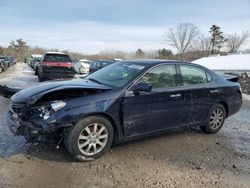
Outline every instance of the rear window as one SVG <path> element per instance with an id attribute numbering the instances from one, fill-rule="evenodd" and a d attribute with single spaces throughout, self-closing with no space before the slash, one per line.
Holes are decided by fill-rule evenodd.
<path id="1" fill-rule="evenodd" d="M 43 61 L 46 62 L 71 62 L 71 60 L 69 56 L 64 54 L 46 54 Z"/>

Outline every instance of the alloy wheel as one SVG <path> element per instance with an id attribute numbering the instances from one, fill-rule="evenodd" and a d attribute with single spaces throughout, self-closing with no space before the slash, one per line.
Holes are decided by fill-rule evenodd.
<path id="1" fill-rule="evenodd" d="M 98 123 L 92 123 L 84 128 L 80 134 L 78 138 L 78 147 L 81 152 L 82 153 L 89 156 L 94 155 L 100 152 L 105 146 L 107 142 L 108 138 L 108 131 L 106 127 L 102 124 Z"/>
<path id="2" fill-rule="evenodd" d="M 222 125 L 223 121 L 224 113 L 222 109 L 218 108 L 214 110 L 210 118 L 210 127 L 213 129 L 217 129 Z"/>

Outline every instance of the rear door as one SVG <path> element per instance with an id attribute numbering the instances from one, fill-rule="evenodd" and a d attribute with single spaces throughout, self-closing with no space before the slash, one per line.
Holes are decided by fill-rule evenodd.
<path id="1" fill-rule="evenodd" d="M 207 71 L 195 66 L 191 65 L 180 64 L 179 67 L 180 72 L 182 80 L 181 84 L 183 89 L 186 93 L 186 95 L 190 96 L 191 100 L 190 116 L 189 120 L 189 124 L 201 123 L 205 121 L 208 116 L 209 113 L 211 108 L 215 102 L 218 98 L 219 94 L 219 90 L 216 86 L 213 81 L 213 78 Z"/>
<path id="2" fill-rule="evenodd" d="M 138 82 L 148 83 L 152 84 L 152 91 L 148 93 L 144 92 L 140 92 L 139 94 L 135 94 L 132 90 L 128 91 L 124 97 L 123 108 L 124 132 L 127 137 L 154 132 L 171 128 L 178 126 L 184 125 L 189 116 L 189 112 L 190 98 L 188 99 L 185 92 L 179 89 L 179 85 L 177 77 L 176 66 L 175 64 L 167 64 L 165 65 L 159 65 L 153 68 L 144 75 Z"/>

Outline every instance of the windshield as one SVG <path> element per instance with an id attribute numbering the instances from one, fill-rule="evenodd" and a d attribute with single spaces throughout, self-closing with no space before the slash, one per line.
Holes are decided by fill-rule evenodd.
<path id="1" fill-rule="evenodd" d="M 113 87 L 122 87 L 124 86 L 136 77 L 145 67 L 144 65 L 139 65 L 134 63 L 126 62 L 117 62 L 105 67 L 104 68 L 97 71 L 84 78 L 84 79 L 88 79 L 92 81 L 96 81 L 98 83 L 106 85 Z"/>

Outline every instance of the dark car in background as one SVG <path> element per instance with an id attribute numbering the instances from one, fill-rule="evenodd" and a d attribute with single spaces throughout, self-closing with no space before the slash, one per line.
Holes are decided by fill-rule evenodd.
<path id="1" fill-rule="evenodd" d="M 9 65 L 12 66 L 15 64 L 16 64 L 17 61 L 15 57 L 7 56 L 8 62 L 9 60 Z"/>
<path id="2" fill-rule="evenodd" d="M 15 57 L 7 56 L 0 55 L 0 62 L 1 60 L 0 66 L 2 71 L 4 71 L 10 67 L 11 66 L 15 64 L 16 63 L 16 59 Z"/>
<path id="3" fill-rule="evenodd" d="M 96 60 L 98 61 L 94 61 L 90 66 L 89 69 L 89 73 L 92 73 L 109 65 L 113 64 L 113 63 L 117 61 L 111 60 Z"/>
<path id="4" fill-rule="evenodd" d="M 51 82 L 24 89 L 12 96 L 9 114 L 10 129 L 16 134 L 20 134 L 25 136 L 28 142 L 34 142 L 46 140 L 53 135 L 60 138 L 59 144 L 63 138 L 65 146 L 69 152 L 79 160 L 90 160 L 98 158 L 106 152 L 111 147 L 113 143 L 119 143 L 134 139 L 157 134 L 181 127 L 196 126 L 201 127 L 205 132 L 210 134 L 218 132 L 222 127 L 226 118 L 234 114 L 240 110 L 242 103 L 242 97 L 240 85 L 238 83 L 229 81 L 221 77 L 214 72 L 202 66 L 184 62 L 160 60 L 131 60 L 129 61 L 117 62 L 91 74 L 83 79 L 76 79 L 69 81 Z"/>
<path id="5" fill-rule="evenodd" d="M 0 59 L 0 73 L 6 70 L 4 60 Z"/>
<path id="6" fill-rule="evenodd" d="M 56 52 L 49 52 L 45 53 L 41 60 L 37 65 L 36 72 L 38 76 L 40 82 L 46 80 L 46 79 L 63 78 L 73 78 L 75 75 L 74 65 L 69 55 L 64 53 Z"/>
<path id="7" fill-rule="evenodd" d="M 0 56 L 0 58 L 2 61 L 4 65 L 5 70 L 10 67 L 10 63 L 9 60 L 7 56 Z"/>

